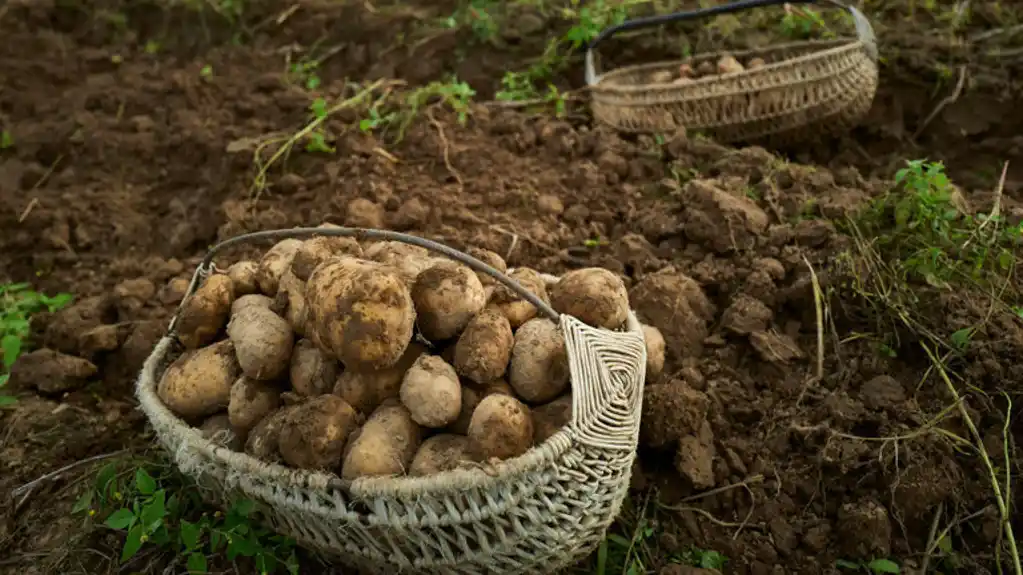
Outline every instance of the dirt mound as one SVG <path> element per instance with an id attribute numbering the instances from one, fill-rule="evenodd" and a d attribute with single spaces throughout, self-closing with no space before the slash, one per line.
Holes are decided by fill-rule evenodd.
<path id="1" fill-rule="evenodd" d="M 277 23 L 251 29 L 241 44 L 219 43 L 230 26 L 211 25 L 212 48 L 182 39 L 155 46 L 157 14 L 176 25 L 192 15 L 132 9 L 122 27 L 103 19 L 82 23 L 57 6 L 14 6 L 0 21 L 13 40 L 0 45 L 0 126 L 10 138 L 0 157 L 0 281 L 30 281 L 43 292 L 74 291 L 78 301 L 68 309 L 35 315 L 31 328 L 38 348 L 15 363 L 9 384 L 21 401 L 0 414 L 0 496 L 14 501 L 0 526 L 1 571 L 98 573 L 116 569 L 122 538 L 83 531 L 69 513 L 88 460 L 150 443 L 131 395 L 132 379 L 169 320 L 207 246 L 242 232 L 325 222 L 393 229 L 433 238 L 457 248 L 482 247 L 506 257 L 508 264 L 557 273 L 585 266 L 602 266 L 625 276 L 633 305 L 642 320 L 659 328 L 666 340 L 667 364 L 660 380 L 647 387 L 635 495 L 618 531 L 642 550 L 622 554 L 666 573 L 709 549 L 727 558 L 727 573 L 832 573 L 838 565 L 897 558 L 905 573 L 926 563 L 973 573 L 992 572 L 990 550 L 1001 542 L 1000 516 L 992 503 L 990 472 L 971 452 L 972 424 L 1000 472 L 1019 468 L 1019 424 L 1004 434 L 1006 406 L 997 391 L 1019 394 L 1020 322 L 1004 313 L 953 362 L 958 378 L 987 393 L 970 392 L 968 423 L 907 330 L 889 332 L 852 282 L 847 259 L 862 253 L 846 219 L 889 190 L 891 183 L 861 175 L 879 166 L 827 168 L 793 163 L 758 147 L 731 149 L 681 132 L 663 137 L 625 137 L 569 116 L 562 119 L 488 103 L 460 110 L 425 103 L 398 142 L 371 128 L 376 119 L 364 105 L 324 119 L 318 148 L 303 140 L 254 187 L 261 163 L 313 114 L 318 97 L 357 93 L 342 77 L 403 77 L 413 83 L 434 80 L 451 67 L 492 93 L 494 71 L 512 56 L 489 48 L 459 63 L 459 35 L 442 32 L 413 49 L 390 53 L 383 40 L 422 24 L 431 9 L 296 8 L 267 3 L 246 18 Z M 281 73 L 282 49 L 323 32 L 340 15 L 364 42 L 344 41 L 317 71 L 317 89 L 304 77 Z M 977 325 L 991 302 L 937 292 L 930 318 L 951 333 Z M 77 545 L 101 551 L 79 567 L 64 552 Z M 1011 178 L 1000 199 L 1006 214 L 1016 216 Z M 975 208 L 990 209 L 992 194 L 964 194 Z M 155 551 L 131 568 L 163 570 Z M 949 533 L 937 552 L 933 523 Z M 266 134 L 279 137 L 253 157 Z M 301 572 L 324 572 L 312 561 Z"/>

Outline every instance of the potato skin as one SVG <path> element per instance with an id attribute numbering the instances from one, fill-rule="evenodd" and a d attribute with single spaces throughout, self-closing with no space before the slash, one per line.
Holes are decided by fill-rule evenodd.
<path id="1" fill-rule="evenodd" d="M 368 246 L 364 253 L 366 258 L 372 261 L 390 265 L 397 270 L 401 278 L 411 286 L 415 281 L 418 274 L 432 266 L 437 261 L 427 249 L 397 241 L 381 241 Z"/>
<path id="2" fill-rule="evenodd" d="M 550 291 L 550 301 L 553 308 L 560 313 L 570 315 L 593 327 L 615 330 L 620 329 L 628 318 L 629 308 L 628 294 L 623 280 L 615 274 L 603 268 L 584 268 L 571 271 L 562 276 Z"/>
<path id="3" fill-rule="evenodd" d="M 230 423 L 229 415 L 220 413 L 207 418 L 199 428 L 200 434 L 205 438 L 221 446 L 236 452 L 241 452 L 244 448 L 244 440 L 235 432 Z"/>
<path id="4" fill-rule="evenodd" d="M 163 403 L 173 412 L 185 419 L 199 418 L 211 415 L 228 406 L 231 386 L 238 377 L 240 369 L 236 359 L 234 347 L 230 341 L 221 341 L 210 346 L 186 352 L 180 357 L 168 366 L 157 387 L 157 393 Z"/>
<path id="5" fill-rule="evenodd" d="M 243 372 L 250 378 L 260 380 L 273 380 L 285 373 L 289 366 L 294 342 L 294 333 L 288 322 L 267 308 L 251 304 L 232 316 L 227 329 L 229 339 L 234 345 L 239 364 Z"/>
<path id="6" fill-rule="evenodd" d="M 235 263 L 228 267 L 226 271 L 227 275 L 232 281 L 235 297 L 240 297 L 245 295 L 254 294 L 259 291 L 259 286 L 256 277 L 258 269 L 258 264 L 252 261 L 244 260 Z"/>
<path id="7" fill-rule="evenodd" d="M 426 476 L 449 470 L 458 468 L 462 462 L 472 461 L 470 442 L 467 436 L 447 433 L 443 433 L 431 437 L 422 442 L 409 467 L 409 476 Z"/>
<path id="8" fill-rule="evenodd" d="M 534 432 L 533 439 L 534 445 L 539 445 L 545 441 L 571 422 L 572 412 L 572 394 L 567 394 L 549 403 L 533 408 L 532 413 Z"/>
<path id="9" fill-rule="evenodd" d="M 232 304 L 230 312 L 232 316 L 236 315 L 242 310 L 249 307 L 261 307 L 269 309 L 273 304 L 273 299 L 267 296 L 260 294 L 249 294 L 237 298 Z"/>
<path id="10" fill-rule="evenodd" d="M 358 426 L 360 418 L 355 410 L 342 399 L 332 395 L 320 395 L 297 405 L 286 415 L 281 427 L 279 442 L 280 453 L 285 462 L 295 468 L 327 470 L 336 468 L 340 464 L 342 453 L 349 435 Z"/>
<path id="11" fill-rule="evenodd" d="M 569 382 L 569 365 L 565 342 L 555 323 L 547 318 L 534 318 L 522 325 L 515 334 L 515 342 L 512 352 L 509 368 L 509 383 L 519 397 L 530 403 L 542 403 L 552 400 L 565 390 Z"/>
<path id="12" fill-rule="evenodd" d="M 507 265 L 505 261 L 501 256 L 494 252 L 483 248 L 475 247 L 471 247 L 465 252 L 470 256 L 477 259 L 503 273 L 507 272 Z M 475 272 L 485 289 L 487 288 L 494 288 L 498 283 L 496 279 L 486 273 L 480 272 Z M 492 293 L 492 289 L 487 291 Z"/>
<path id="13" fill-rule="evenodd" d="M 345 479 L 354 479 L 359 477 L 401 475 L 405 474 L 420 444 L 421 432 L 404 405 L 389 403 L 379 407 L 359 430 L 346 450 L 341 475 Z"/>
<path id="14" fill-rule="evenodd" d="M 245 437 L 255 425 L 268 415 L 280 407 L 280 391 L 269 384 L 243 376 L 232 385 L 228 409 L 228 414 L 231 426 L 240 436 Z"/>
<path id="15" fill-rule="evenodd" d="M 266 295 L 272 297 L 276 295 L 279 285 L 279 280 L 291 266 L 294 257 L 303 241 L 293 238 L 288 238 L 277 243 L 264 254 L 259 263 L 256 275 L 257 283 L 261 292 Z"/>
<path id="16" fill-rule="evenodd" d="M 473 455 L 483 461 L 493 458 L 506 459 L 523 454 L 532 446 L 534 432 L 531 414 L 527 406 L 515 398 L 502 394 L 491 394 L 482 399 L 474 412 L 469 425 L 468 434 Z"/>
<path id="17" fill-rule="evenodd" d="M 315 340 L 350 369 L 381 369 L 392 365 L 398 361 L 411 341 L 415 322 L 415 312 L 408 286 L 390 266 L 346 257 L 332 259 L 317 267 L 307 282 L 306 297 L 310 312 L 308 328 L 316 334 Z"/>
<path id="18" fill-rule="evenodd" d="M 300 339 L 295 345 L 292 353 L 289 371 L 291 385 L 296 394 L 307 397 L 330 393 L 334 387 L 338 372 L 338 366 L 336 362 L 325 354 L 308 339 Z"/>
<path id="19" fill-rule="evenodd" d="M 440 261 L 434 265 L 418 274 L 411 290 L 411 294 L 417 314 L 417 325 L 422 335 L 430 341 L 444 341 L 455 337 L 462 331 L 472 318 L 482 310 L 486 303 L 486 294 L 483 286 L 476 274 L 469 268 L 451 261 Z"/>
<path id="20" fill-rule="evenodd" d="M 461 389 L 461 405 L 458 417 L 447 427 L 448 431 L 460 435 L 466 435 L 473 412 L 478 405 L 484 394 L 471 387 L 463 385 Z"/>
<path id="21" fill-rule="evenodd" d="M 655 327 L 643 324 L 641 327 L 643 331 L 647 352 L 646 376 L 647 380 L 654 380 L 660 376 L 663 371 L 665 360 L 665 349 L 666 345 L 665 340 L 660 331 Z"/>
<path id="22" fill-rule="evenodd" d="M 291 265 L 291 271 L 299 280 L 306 281 L 318 265 L 334 256 L 344 254 L 359 257 L 363 257 L 363 250 L 356 240 L 350 237 L 334 236 L 317 236 L 303 242 L 293 258 Z"/>
<path id="23" fill-rule="evenodd" d="M 420 425 L 431 428 L 442 428 L 455 421 L 458 417 L 462 404 L 460 383 L 454 368 L 438 356 L 424 354 L 419 357 L 405 375 L 400 390 L 400 400 L 409 411 L 413 420 Z"/>
<path id="24" fill-rule="evenodd" d="M 297 278 L 289 269 L 284 273 L 280 279 L 277 293 L 270 308 L 273 312 L 286 319 L 291 326 L 295 334 L 302 336 L 306 336 L 306 326 L 308 318 L 308 308 L 305 297 L 305 282 Z"/>
<path id="25" fill-rule="evenodd" d="M 486 384 L 503 376 L 506 372 L 514 342 L 512 329 L 507 318 L 501 312 L 487 308 L 470 321 L 456 343 L 454 353 L 454 366 L 458 374 L 462 375 L 479 384 Z"/>
<path id="26" fill-rule="evenodd" d="M 213 342 L 227 322 L 234 299 L 234 289 L 232 281 L 226 274 L 213 274 L 190 296 L 185 300 L 175 328 L 178 340 L 188 349 L 195 349 Z"/>
<path id="27" fill-rule="evenodd" d="M 413 364 L 427 349 L 419 343 L 413 341 L 396 364 L 379 370 L 345 370 L 337 379 L 332 393 L 342 398 L 362 414 L 370 414 L 387 400 L 399 398 L 400 390 L 405 374 Z"/>
<path id="28" fill-rule="evenodd" d="M 516 329 L 529 320 L 537 316 L 538 310 L 534 305 L 523 299 L 503 285 L 498 285 L 493 294 L 490 303 L 503 313 L 509 321 L 512 329 Z M 517 268 L 507 275 L 544 302 L 549 304 L 549 297 L 546 283 L 541 275 L 536 271 L 529 268 Z"/>
<path id="29" fill-rule="evenodd" d="M 266 462 L 277 463 L 281 461 L 279 446 L 279 440 L 282 428 L 287 417 L 297 406 L 287 405 L 269 414 L 257 423 L 249 433 L 245 442 L 244 451 L 249 455 Z"/>

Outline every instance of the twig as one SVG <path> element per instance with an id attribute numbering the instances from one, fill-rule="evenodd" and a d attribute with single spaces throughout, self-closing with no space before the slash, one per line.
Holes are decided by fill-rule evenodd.
<path id="1" fill-rule="evenodd" d="M 941 101 L 935 108 L 925 119 L 910 138 L 915 141 L 944 108 L 958 100 L 964 87 L 967 74 L 967 69 L 965 65 L 961 65 L 958 69 L 959 74 L 957 83 L 952 94 Z"/>
<path id="2" fill-rule="evenodd" d="M 450 159 L 450 144 L 445 134 L 443 127 L 432 114 L 432 109 L 428 108 L 426 111 L 427 118 L 437 131 L 440 139 L 443 145 L 443 158 L 445 165 L 449 172 L 455 179 L 459 186 L 460 190 L 464 189 L 464 183 L 460 174 L 453 166 Z"/>
<path id="3" fill-rule="evenodd" d="M 1012 35 L 1023 30 L 1023 24 L 1007 27 L 999 28 L 986 31 L 975 35 L 968 39 L 968 42 L 973 43 L 980 42 L 1002 35 L 1007 34 Z"/>
<path id="4" fill-rule="evenodd" d="M 938 527 L 943 511 L 943 501 L 939 504 L 931 525 L 923 559 L 920 571 L 921 575 L 926 575 L 933 551 L 936 547 L 936 538 Z"/>
<path id="5" fill-rule="evenodd" d="M 18 219 L 18 223 L 23 223 L 33 209 L 35 207 L 40 203 L 37 197 L 33 197 L 28 204 L 21 214 Z"/>
<path id="6" fill-rule="evenodd" d="M 824 325 L 823 296 L 818 277 L 812 265 L 804 254 L 803 260 L 809 270 L 813 292 L 816 316 L 817 355 L 816 359 L 815 376 L 806 380 L 795 404 L 799 406 L 811 384 L 815 382 L 819 383 L 823 380 L 824 368 L 825 347 L 824 340 Z"/>
<path id="7" fill-rule="evenodd" d="M 988 454 L 982 438 L 977 429 L 958 392 L 941 362 L 927 345 L 921 345 L 931 360 L 949 392 L 952 396 L 963 420 L 973 437 L 974 445 L 988 473 L 998 509 L 1005 538 L 1009 547 L 1010 555 L 1016 575 L 1023 575 L 1023 570 L 1011 519 L 1010 510 L 1002 491 L 998 476 Z M 1011 413 L 1007 412 L 1005 418 L 1010 419 Z M 998 547 L 995 554 L 1000 553 Z"/>
<path id="8" fill-rule="evenodd" d="M 20 508 L 24 501 L 35 487 L 44 482 L 55 478 L 72 469 L 98 461 L 119 456 L 129 452 L 128 448 L 117 451 L 91 457 L 74 462 L 29 482 L 15 489 L 11 493 L 11 499 L 17 499 L 21 497 L 16 506 Z"/>
<path id="9" fill-rule="evenodd" d="M 677 503 L 686 503 L 699 500 L 711 496 L 737 488 L 745 487 L 762 482 L 765 477 L 761 474 L 756 474 L 742 481 L 715 488 L 704 492 L 681 499 Z M 672 505 L 660 505 L 666 509 L 673 509 Z"/>

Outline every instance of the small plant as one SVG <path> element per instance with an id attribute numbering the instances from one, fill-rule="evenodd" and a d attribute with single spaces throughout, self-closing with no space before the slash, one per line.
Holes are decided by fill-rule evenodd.
<path id="1" fill-rule="evenodd" d="M 821 14 L 815 10 L 808 8 L 785 5 L 785 15 L 782 20 L 781 24 L 782 34 L 795 39 L 809 39 L 814 37 L 833 38 L 834 36 Z"/>
<path id="2" fill-rule="evenodd" d="M 326 135 L 321 126 L 328 114 L 327 102 L 321 98 L 316 98 L 310 106 L 310 109 L 314 117 L 320 124 L 308 134 L 305 149 L 310 152 L 317 153 L 331 153 L 335 152 L 335 148 L 326 143 Z"/>
<path id="3" fill-rule="evenodd" d="M 487 43 L 492 42 L 496 39 L 500 28 L 497 20 L 494 16 L 495 7 L 490 0 L 470 0 L 465 4 L 459 7 L 444 23 L 450 28 L 454 28 L 462 26 L 468 27 L 478 41 Z"/>
<path id="4" fill-rule="evenodd" d="M 553 105 L 557 117 L 564 117 L 567 110 L 565 95 L 552 84 L 548 84 L 546 93 L 541 94 L 537 90 L 534 83 L 526 73 L 508 72 L 502 78 L 502 89 L 495 94 L 496 99 L 500 101 L 523 101 L 536 100 L 544 104 Z"/>
<path id="5" fill-rule="evenodd" d="M 319 65 L 319 60 L 303 60 L 303 61 L 292 63 L 288 68 L 288 74 L 289 81 L 299 83 L 305 87 L 305 89 L 312 91 L 317 89 L 321 84 L 321 80 L 317 73 Z"/>
<path id="6" fill-rule="evenodd" d="M 21 353 L 28 348 L 30 331 L 30 317 L 39 311 L 55 312 L 70 303 L 73 297 L 69 294 L 62 293 L 52 297 L 32 290 L 30 285 L 26 283 L 0 285 L 0 352 L 2 352 L 2 371 L 0 371 L 0 406 L 14 404 L 14 398 L 3 394 L 3 389 L 9 379 L 9 371 Z"/>
<path id="7" fill-rule="evenodd" d="M 229 562 L 245 557 L 251 560 L 257 573 L 266 575 L 284 570 L 292 575 L 297 575 L 299 569 L 294 541 L 266 530 L 256 520 L 256 506 L 252 501 L 237 500 L 226 513 L 205 511 L 196 486 L 166 467 L 152 462 L 124 461 L 106 464 L 98 473 L 93 486 L 80 497 L 72 509 L 73 513 L 86 516 L 86 520 L 123 533 L 125 538 L 120 557 L 121 564 L 129 563 L 144 547 L 151 546 L 183 561 L 189 574 L 207 573 L 210 557 L 221 553 Z"/>
<path id="8" fill-rule="evenodd" d="M 391 130 L 396 131 L 395 140 L 400 142 L 408 127 L 423 109 L 435 106 L 446 106 L 456 113 L 458 122 L 464 125 L 470 113 L 472 99 L 476 94 L 474 89 L 466 83 L 453 78 L 446 82 L 436 81 L 415 90 L 398 94 L 394 97 L 384 97 L 376 100 L 367 109 L 367 117 L 359 121 L 359 129 L 365 132 L 373 131 L 382 133 Z"/>
<path id="9" fill-rule="evenodd" d="M 858 571 L 865 571 L 874 575 L 891 574 L 899 575 L 901 572 L 899 565 L 890 559 L 875 559 L 868 562 L 841 560 L 837 560 L 835 564 L 837 568 Z"/>
<path id="10" fill-rule="evenodd" d="M 694 547 L 671 559 L 675 562 L 682 563 L 705 569 L 714 569 L 719 571 L 723 569 L 727 559 L 723 554 L 713 550 L 706 550 Z"/>
<path id="11" fill-rule="evenodd" d="M 213 67 L 210 65 L 204 65 L 200 71 L 200 77 L 207 79 L 211 78 L 213 75 Z"/>
<path id="12" fill-rule="evenodd" d="M 14 139 L 12 133 L 8 130 L 2 130 L 0 133 L 0 150 L 4 150 L 12 148 L 14 145 Z"/>

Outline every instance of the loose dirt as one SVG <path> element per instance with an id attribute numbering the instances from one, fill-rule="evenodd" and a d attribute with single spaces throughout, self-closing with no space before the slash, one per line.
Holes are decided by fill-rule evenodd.
<path id="1" fill-rule="evenodd" d="M 973 210 L 989 211 L 1002 162 L 1011 162 L 999 205 L 1010 222 L 1018 225 L 1023 174 L 1023 119 L 1010 100 L 1020 96 L 1019 63 L 983 50 L 954 51 L 932 36 L 891 33 L 905 15 L 893 12 L 878 28 L 890 32 L 892 52 L 874 109 L 863 126 L 842 138 L 781 156 L 757 147 L 729 148 L 679 132 L 662 138 L 622 136 L 584 121 L 489 104 L 473 106 L 468 121 L 440 105 L 423 109 L 398 143 L 357 129 L 360 111 L 346 111 L 326 121 L 333 153 L 295 152 L 270 170 L 263 191 L 254 190 L 253 144 L 268 134 L 288 134 L 305 124 L 313 98 L 341 94 L 345 81 L 399 78 L 414 86 L 456 73 L 485 100 L 496 92 L 503 71 L 527 64 L 557 27 L 533 14 L 505 33 L 502 48 L 468 48 L 465 32 L 427 29 L 432 17 L 451 13 L 454 6 L 343 6 L 265 2 L 250 7 L 236 26 L 206 11 L 138 5 L 11 2 L 0 11 L 0 126 L 11 139 L 0 154 L 0 282 L 29 281 L 41 292 L 73 292 L 74 306 L 32 320 L 36 351 L 15 363 L 10 384 L 20 401 L 0 414 L 0 573 L 116 573 L 121 539 L 110 530 L 83 536 L 83 521 L 69 512 L 91 468 L 77 467 L 36 484 L 30 482 L 64 466 L 104 454 L 145 448 L 152 441 L 132 396 L 133 377 L 164 329 L 206 247 L 244 231 L 332 223 L 408 231 L 463 249 L 476 246 L 504 255 L 509 264 L 555 272 L 600 265 L 625 276 L 636 313 L 666 336 L 668 361 L 662 377 L 648 386 L 633 500 L 618 530 L 631 540 L 641 521 L 647 572 L 702 573 L 670 562 L 702 548 L 728 557 L 722 572 L 755 575 L 836 573 L 838 561 L 898 560 L 906 574 L 928 564 L 944 573 L 992 573 L 1002 533 L 988 472 L 972 449 L 949 438 L 972 434 L 917 343 L 879 332 L 873 315 L 846 292 L 837 258 L 857 248 L 841 222 L 892 185 L 888 180 L 907 158 L 944 159 Z M 1020 405 L 1022 324 L 1009 318 L 985 330 L 983 342 L 957 359 L 957 385 L 970 391 L 969 413 L 998 472 L 1019 476 L 1019 407 L 1006 434 L 1006 398 Z M 975 324 L 989 312 L 984 303 L 945 293 L 928 315 L 952 332 Z M 286 58 L 312 43 L 335 48 L 318 69 L 319 86 L 312 91 L 284 73 Z M 958 65 L 984 63 L 957 100 L 944 106 L 919 137 L 910 137 L 956 84 Z M 670 53 L 664 40 L 642 39 L 610 58 L 609 65 Z M 160 573 L 167 564 L 151 553 L 128 567 L 135 572 Z M 971 35 L 1000 30 L 985 5 Z M 697 51 L 724 42 L 720 36 L 694 35 Z M 936 92 L 933 63 L 942 62 L 950 74 Z M 556 80 L 567 89 L 579 83 L 572 70 Z M 934 530 L 952 526 L 939 549 Z M 1023 500 L 1018 489 L 1007 501 L 1018 509 Z M 312 561 L 301 572 L 328 572 Z M 404 35 L 422 40 L 395 48 Z"/>

